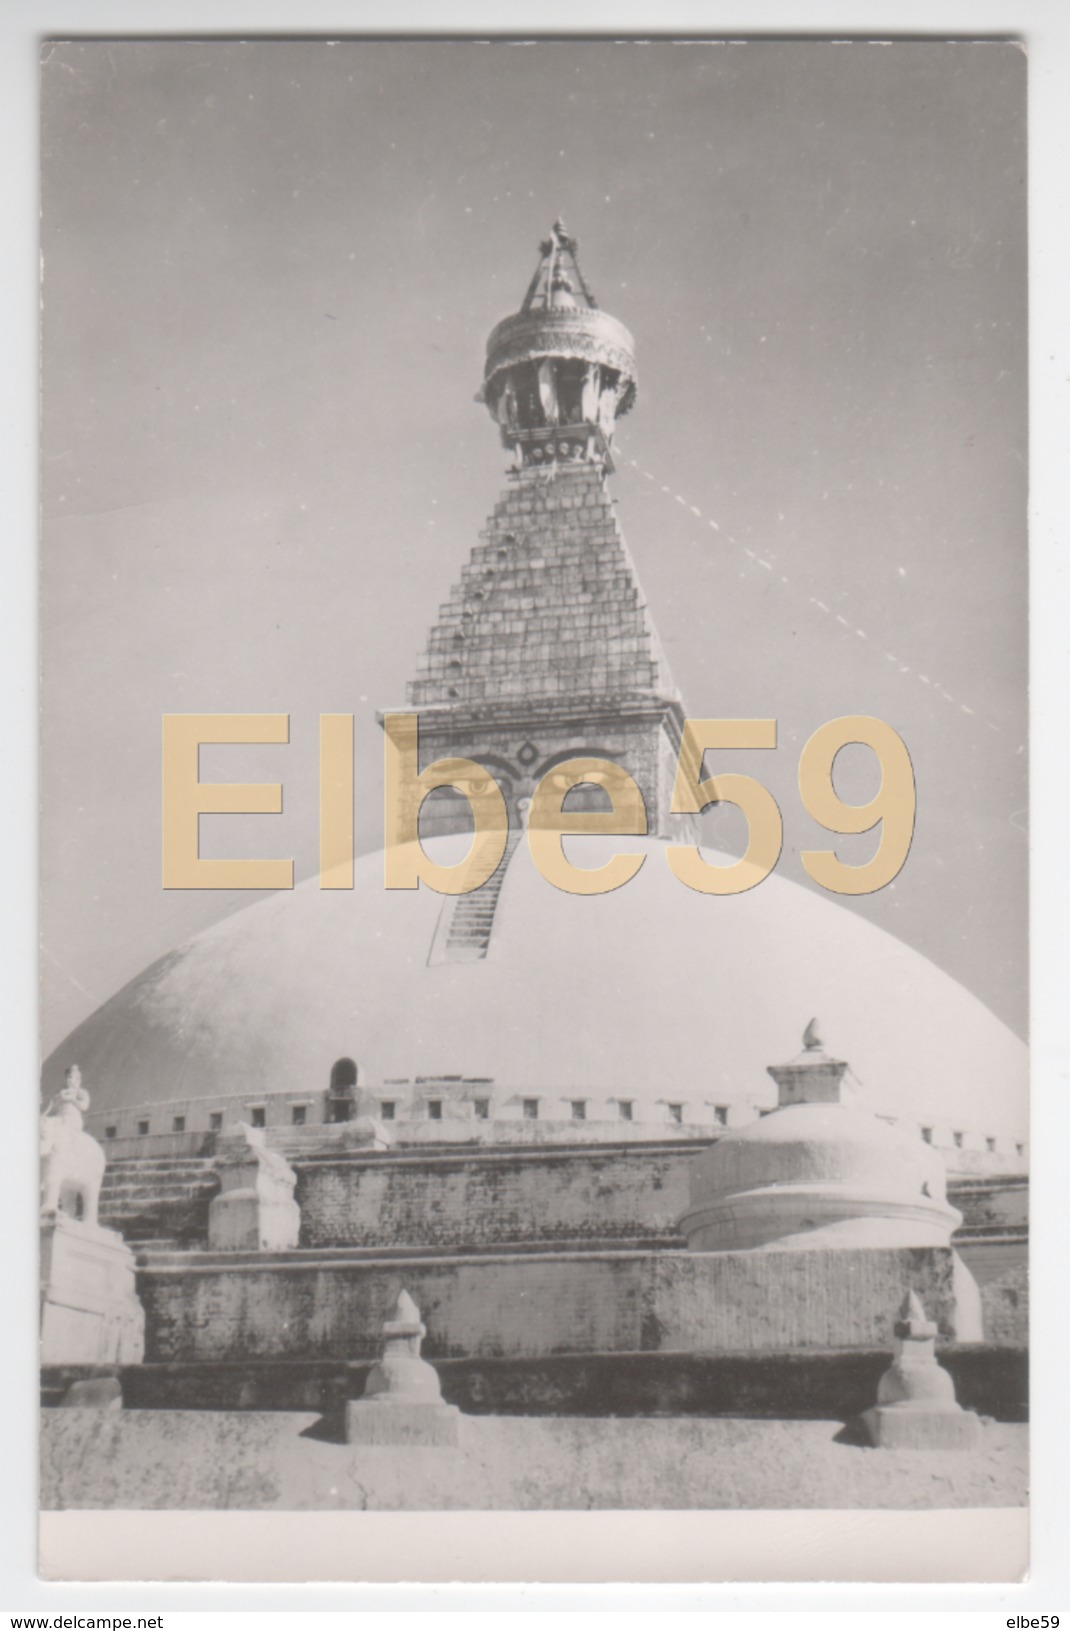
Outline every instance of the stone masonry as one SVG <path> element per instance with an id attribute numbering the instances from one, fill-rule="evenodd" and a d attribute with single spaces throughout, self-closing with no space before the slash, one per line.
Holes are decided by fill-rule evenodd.
<path id="1" fill-rule="evenodd" d="M 555 763 L 577 755 L 604 757 L 624 767 L 638 782 L 647 804 L 649 832 L 665 834 L 683 717 L 682 706 L 643 599 L 602 470 L 595 464 L 516 471 L 433 628 L 408 698 L 420 717 L 421 767 L 447 754 L 472 758 L 496 776 L 514 820 L 517 805 Z M 463 827 L 467 807 L 439 796 L 426 810 L 421 829 L 427 836 Z M 602 808 L 599 793 L 572 796 L 568 808 Z"/>
<path id="2" fill-rule="evenodd" d="M 150 1362 L 199 1363 L 373 1358 L 383 1324 L 403 1285 L 425 1313 L 430 1357 L 505 1358 L 584 1353 L 775 1351 L 866 1348 L 891 1342 L 894 1313 L 906 1290 L 914 1290 L 932 1312 L 944 1340 L 977 1340 L 976 1333 L 958 1330 L 960 1265 L 948 1249 L 842 1251 L 830 1273 L 827 1254 L 786 1252 L 706 1253 L 659 1251 L 595 1251 L 474 1256 L 370 1255 L 329 1249 L 322 1252 L 162 1254 L 143 1265 L 138 1287 L 146 1308 L 146 1357 Z"/>

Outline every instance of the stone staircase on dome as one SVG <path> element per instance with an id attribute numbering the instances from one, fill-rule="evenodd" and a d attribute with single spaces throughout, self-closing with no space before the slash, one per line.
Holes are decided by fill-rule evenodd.
<path id="1" fill-rule="evenodd" d="M 521 833 L 515 826 L 510 832 L 502 860 L 493 875 L 479 888 L 468 893 L 448 898 L 444 901 L 429 958 L 430 965 L 448 962 L 470 962 L 484 959 L 488 953 L 499 899 L 509 863 L 519 844 Z"/>

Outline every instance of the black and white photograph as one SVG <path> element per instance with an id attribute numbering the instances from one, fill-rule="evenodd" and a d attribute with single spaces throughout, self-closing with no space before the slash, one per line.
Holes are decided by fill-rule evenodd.
<path id="1" fill-rule="evenodd" d="M 73 1514 L 452 1514 L 961 1514 L 977 1521 L 969 1579 L 1020 1581 L 1027 1557 L 1029 1204 L 1027 52 L 1004 40 L 183 38 L 54 38 L 41 45 L 40 1027 L 41 1559 L 50 1578 L 83 1578 Z M 264 1579 L 319 1579 L 319 1563 L 276 1542 Z M 191 1550 L 173 1578 L 227 1578 Z M 904 1553 L 886 1579 L 941 1578 Z"/>

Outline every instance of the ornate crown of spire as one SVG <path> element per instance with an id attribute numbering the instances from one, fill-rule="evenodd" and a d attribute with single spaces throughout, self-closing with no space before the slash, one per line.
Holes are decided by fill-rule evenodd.
<path id="1" fill-rule="evenodd" d="M 577 242 L 559 218 L 540 247 L 540 259 L 519 310 L 495 326 L 488 340 L 484 380 L 479 396 L 501 428 L 502 443 L 516 452 L 521 465 L 560 460 L 597 460 L 606 465 L 617 419 L 630 410 L 636 395 L 635 345 L 630 333 L 619 321 L 599 308 L 579 265 Z M 569 440 L 559 445 L 557 432 L 567 431 Z"/>

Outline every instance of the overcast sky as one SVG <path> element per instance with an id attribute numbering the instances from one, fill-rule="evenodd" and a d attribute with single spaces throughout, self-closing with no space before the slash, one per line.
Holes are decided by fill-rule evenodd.
<path id="1" fill-rule="evenodd" d="M 785 812 L 784 874 L 804 880 L 797 850 L 828 842 L 803 813 L 795 786 L 799 748 L 822 722 L 845 713 L 874 713 L 899 729 L 913 756 L 920 800 L 915 848 L 894 886 L 848 905 L 915 945 L 1023 1031 L 1026 975 L 1025 58 L 1013 45 L 262 43 L 157 43 L 54 46 L 44 69 L 43 839 L 46 1049 L 149 961 L 252 896 L 160 889 L 159 724 L 163 712 L 289 712 L 290 747 L 205 752 L 208 776 L 285 782 L 285 816 L 204 822 L 207 853 L 294 855 L 299 878 L 316 869 L 317 714 L 356 713 L 359 850 L 381 843 L 381 742 L 374 711 L 401 704 L 426 633 L 500 491 L 505 460 L 485 411 L 474 404 L 487 331 L 520 302 L 549 222 L 560 212 L 578 237 L 586 279 L 638 340 L 640 400 L 621 428 L 614 486 L 625 536 L 690 715 L 777 717 L 781 748 L 730 765 L 762 775 Z M 872 773 L 860 762 L 844 765 L 844 792 L 867 797 Z"/>

